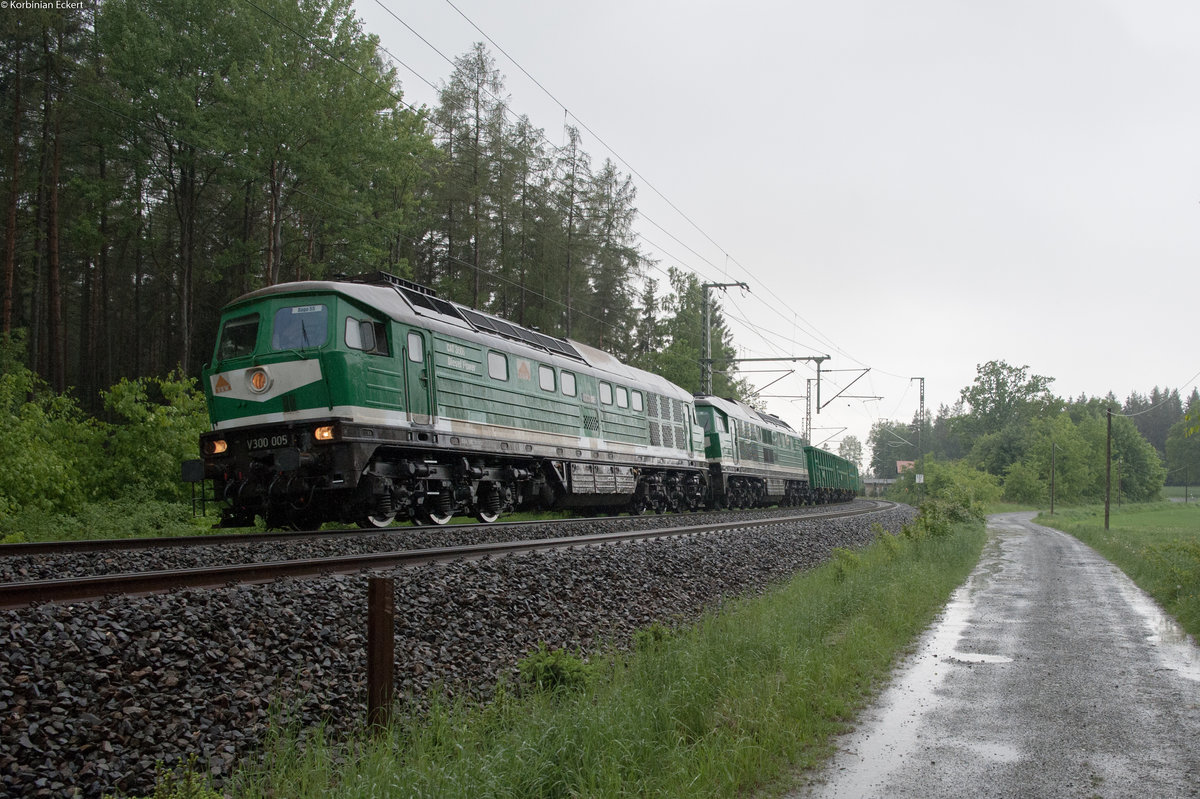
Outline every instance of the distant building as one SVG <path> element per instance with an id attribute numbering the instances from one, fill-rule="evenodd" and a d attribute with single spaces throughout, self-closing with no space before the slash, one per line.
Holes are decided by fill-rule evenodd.
<path id="1" fill-rule="evenodd" d="M 906 461 L 896 461 L 896 465 L 897 473 L 902 473 L 906 471 L 915 469 L 915 461 L 910 460 Z"/>

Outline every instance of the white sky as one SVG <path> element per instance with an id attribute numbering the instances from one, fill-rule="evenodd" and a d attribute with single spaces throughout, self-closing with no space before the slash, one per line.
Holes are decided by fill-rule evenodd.
<path id="1" fill-rule="evenodd" d="M 712 282 L 746 281 L 751 293 L 732 290 L 723 301 L 743 357 L 830 354 L 823 370 L 872 369 L 848 394 L 882 396 L 883 400 L 838 399 L 813 419 L 815 443 L 845 427 L 863 442 L 877 418 L 911 420 L 919 403 L 914 375 L 926 377 L 926 408 L 953 403 L 983 362 L 998 358 L 1052 378 L 1059 396 L 1146 393 L 1155 385 L 1190 391 L 1200 370 L 1195 314 L 1200 236 L 1200 5 L 1191 0 L 854 0 L 822 1 L 603 0 L 589 3 L 531 0 L 356 0 L 356 13 L 397 59 L 406 102 L 432 106 L 454 59 L 485 38 L 463 15 L 485 32 L 516 112 L 527 114 L 555 144 L 563 142 L 564 109 L 522 73 L 521 66 L 601 140 L 583 130 L 583 146 L 597 165 L 612 156 L 624 172 L 637 171 L 644 251 Z M 766 394 L 802 395 L 813 369 L 802 364 Z M 804 401 L 771 400 L 767 407 L 801 430 Z M 821 382 L 825 400 L 854 374 L 838 373 Z M 762 386 L 779 374 L 750 374 Z"/>

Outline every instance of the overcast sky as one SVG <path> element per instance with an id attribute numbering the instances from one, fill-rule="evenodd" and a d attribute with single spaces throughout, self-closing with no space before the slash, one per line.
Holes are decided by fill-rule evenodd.
<path id="1" fill-rule="evenodd" d="M 643 250 L 667 266 L 689 269 L 708 282 L 746 281 L 751 291 L 732 290 L 723 301 L 743 357 L 830 355 L 823 369 L 872 369 L 846 393 L 883 399 L 838 399 L 812 418 L 816 443 L 845 426 L 865 444 L 869 428 L 879 418 L 911 420 L 919 403 L 915 376 L 926 377 L 926 408 L 954 403 L 981 364 L 997 358 L 1052 378 L 1059 396 L 1147 393 L 1156 385 L 1190 391 L 1200 370 L 1196 308 L 1200 254 L 1200 5 L 1192 0 L 985 0 L 680 1 L 356 0 L 357 14 L 395 57 L 407 103 L 433 106 L 455 58 L 483 40 L 495 57 L 515 109 L 561 144 L 564 118 L 583 127 L 583 145 L 597 166 L 607 157 L 637 176 Z M 804 400 L 771 400 L 767 407 L 800 430 L 804 423 Z M 796 373 L 763 393 L 802 395 L 812 368 L 798 363 Z M 855 375 L 839 371 L 821 382 L 824 401 Z M 780 374 L 747 374 L 762 386 Z"/>

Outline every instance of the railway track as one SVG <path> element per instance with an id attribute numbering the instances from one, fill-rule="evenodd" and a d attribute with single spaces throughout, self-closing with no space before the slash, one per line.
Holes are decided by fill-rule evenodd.
<path id="1" fill-rule="evenodd" d="M 235 584 L 263 583 L 281 579 L 411 566 L 443 561 L 669 537 L 702 535 L 716 532 L 861 515 L 892 507 L 893 503 L 873 500 L 798 514 L 687 525 L 565 536 L 543 537 L 439 547 L 434 546 L 336 556 L 311 557 L 138 572 L 127 572 L 55 579 L 41 579 L 0 583 L 0 609 L 16 609 L 47 602 L 69 602 L 93 600 L 112 595 L 151 594 L 187 588 L 211 588 Z M 54 554 L 219 545 L 233 543 L 240 544 L 345 537 L 346 531 L 318 531 L 312 532 L 249 534 L 157 539 L 69 542 L 58 545 L 6 545 L 0 549 L 0 555 Z M 551 525 L 551 530 L 577 523 L 597 520 L 562 520 Z M 528 526 L 527 522 L 487 526 L 487 528 Z M 372 530 L 363 534 L 378 537 L 381 532 Z M 394 528 L 401 532 L 412 528 Z"/>

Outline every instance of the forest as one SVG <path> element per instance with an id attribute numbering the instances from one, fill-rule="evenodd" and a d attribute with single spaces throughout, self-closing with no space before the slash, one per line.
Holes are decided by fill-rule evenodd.
<path id="1" fill-rule="evenodd" d="M 390 58 L 354 16 L 349 0 L 253 0 L 232 4 L 200 0 L 107 0 L 79 10 L 4 13 L 0 163 L 6 164 L 2 331 L 22 331 L 27 364 L 58 393 L 71 389 L 86 410 L 102 411 L 101 392 L 118 381 L 181 371 L 194 376 L 209 356 L 221 306 L 243 293 L 278 282 L 384 270 L 432 287 L 441 295 L 541 330 L 591 343 L 690 388 L 699 387 L 700 287 L 695 275 L 661 267 L 640 252 L 634 230 L 636 187 L 609 159 L 595 164 L 572 127 L 564 129 L 561 147 L 510 108 L 502 76 L 482 44 L 456 59 L 433 108 L 407 104 Z M 715 313 L 714 358 L 733 357 L 730 338 L 719 310 Z M 718 393 L 738 394 L 737 378 L 717 375 Z"/>
<path id="2" fill-rule="evenodd" d="M 922 418 L 918 412 L 909 423 L 881 419 L 872 428 L 868 443 L 871 454 L 870 471 L 881 478 L 897 477 L 897 462 L 927 460 L 962 463 L 991 477 L 1004 499 L 1025 504 L 1048 503 L 1053 472 L 1056 501 L 1066 504 L 1104 501 L 1106 480 L 1111 480 L 1113 496 L 1132 501 L 1154 500 L 1164 484 L 1189 485 L 1200 480 L 1200 436 L 1195 433 L 1200 414 L 1200 392 L 1195 389 L 1184 400 L 1178 389 L 1154 388 L 1146 395 L 1134 392 L 1123 403 L 1114 396 L 1062 399 L 1051 392 L 1053 378 L 1029 373 L 1028 368 L 996 360 L 979 365 L 974 383 L 962 389 L 958 401 Z M 1110 410 L 1113 473 L 1106 475 Z"/>

